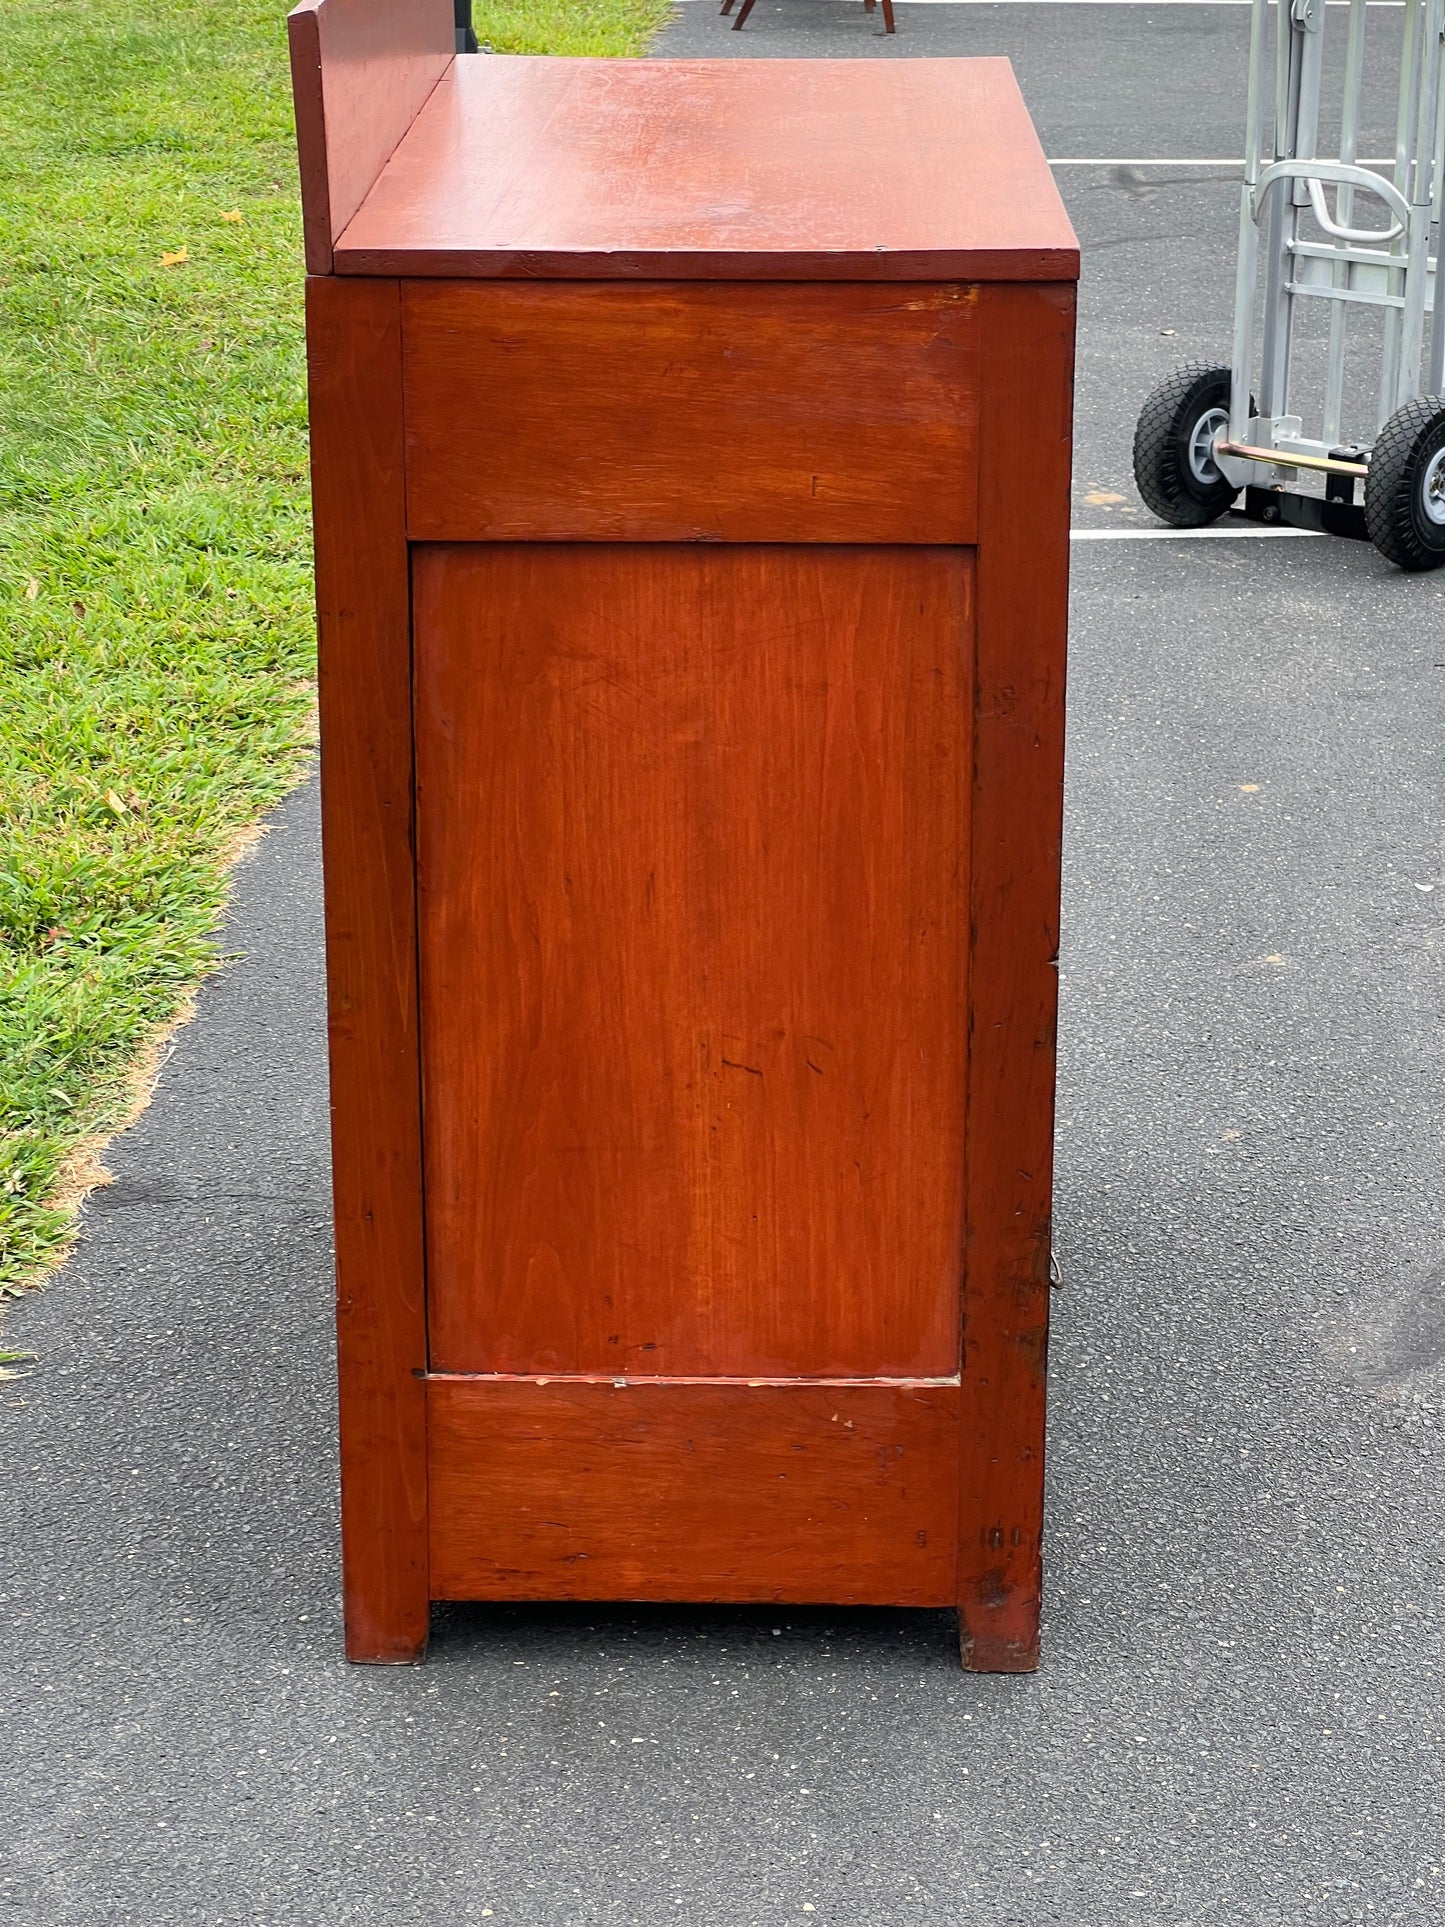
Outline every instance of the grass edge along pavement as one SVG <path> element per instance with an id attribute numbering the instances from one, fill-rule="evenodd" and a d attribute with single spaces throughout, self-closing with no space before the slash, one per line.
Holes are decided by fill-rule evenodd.
<path id="1" fill-rule="evenodd" d="M 188 1015 L 196 985 L 218 964 L 217 933 L 233 866 L 262 816 L 306 771 L 313 741 L 314 658 L 301 304 L 303 270 L 282 0 L 173 0 L 148 10 L 137 0 L 12 0 L 0 16 L 0 1057 L 0 1298 L 40 1282 L 70 1251 L 83 1195 L 105 1177 L 98 1154 L 146 1105 L 170 1032 Z M 475 0 L 478 37 L 499 52 L 641 53 L 671 0 Z"/>

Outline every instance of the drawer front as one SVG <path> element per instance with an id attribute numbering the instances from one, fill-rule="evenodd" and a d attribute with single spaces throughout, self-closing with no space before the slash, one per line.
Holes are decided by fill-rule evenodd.
<path id="1" fill-rule="evenodd" d="M 670 541 L 971 544 L 976 534 L 978 408 L 977 289 L 953 284 L 470 284 L 414 282 L 403 287 L 408 532 L 412 540 Z"/>

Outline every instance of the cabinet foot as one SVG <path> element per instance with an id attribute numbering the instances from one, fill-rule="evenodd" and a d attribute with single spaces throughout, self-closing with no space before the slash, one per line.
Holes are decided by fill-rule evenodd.
<path id="1" fill-rule="evenodd" d="M 385 1666 L 418 1665 L 426 1661 L 430 1624 L 424 1622 L 419 1632 L 414 1629 L 383 1631 L 370 1624 L 359 1626 L 348 1620 L 346 1635 L 346 1657 L 351 1664 Z"/>
<path id="2" fill-rule="evenodd" d="M 971 1672 L 1021 1674 L 1035 1671 L 1039 1663 L 1039 1596 L 1037 1588 L 1026 1591 L 1021 1589 L 999 1600 L 982 1601 L 976 1598 L 960 1603 L 958 1614 L 960 1651 L 963 1668 Z"/>
<path id="3" fill-rule="evenodd" d="M 960 1652 L 964 1669 L 971 1672 L 988 1673 L 1026 1674 L 1037 1670 L 1039 1662 L 1039 1644 L 1036 1636 L 1030 1641 L 1013 1640 L 990 1635 L 976 1636 L 970 1633 L 964 1620 L 960 1617 Z"/>

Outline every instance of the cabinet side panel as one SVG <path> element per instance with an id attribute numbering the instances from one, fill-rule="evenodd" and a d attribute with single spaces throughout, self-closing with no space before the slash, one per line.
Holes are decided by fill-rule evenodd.
<path id="1" fill-rule="evenodd" d="M 964 1663 L 977 1670 L 1026 1671 L 1036 1665 L 1040 1584 L 1062 794 L 1074 300 L 1072 285 L 990 286 L 982 294 L 983 392 L 980 469 L 972 877 L 971 1007 L 966 1142 L 966 1235 L 959 1597 Z"/>
<path id="2" fill-rule="evenodd" d="M 966 995 L 968 750 L 974 558 L 967 548 L 483 545 L 415 548 L 419 897 L 423 965 L 431 1363 L 448 1371 L 949 1376 L 958 1367 Z"/>
<path id="3" fill-rule="evenodd" d="M 311 280 L 307 307 L 318 614 L 329 1029 L 337 1266 L 343 1533 L 348 1653 L 353 1660 L 408 1661 L 424 1651 L 428 1621 L 424 1371 L 426 1360 L 414 872 L 409 579 L 404 527 L 399 292 L 396 282 Z"/>

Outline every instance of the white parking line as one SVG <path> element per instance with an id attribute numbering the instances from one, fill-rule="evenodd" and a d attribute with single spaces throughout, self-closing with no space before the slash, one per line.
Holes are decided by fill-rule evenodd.
<path id="1" fill-rule="evenodd" d="M 1104 6 L 1199 7 L 1220 6 L 1249 7 L 1253 0 L 895 0 L 895 5 L 957 5 L 1016 6 L 1051 4 L 1055 5 Z M 1365 0 L 1370 10 L 1403 8 L 1406 0 Z M 1326 5 L 1332 7 L 1348 7 L 1351 0 L 1325 0 Z M 1270 0 L 1271 5 L 1277 4 L 1277 0 Z"/>
<path id="2" fill-rule="evenodd" d="M 1145 6 L 1158 8 L 1173 7 L 1183 8 L 1224 7 L 1248 8 L 1253 0 L 894 0 L 900 6 L 946 5 L 951 6 L 968 5 L 1001 7 L 1012 6 L 1065 5 L 1072 6 Z M 1366 0 L 1366 5 L 1372 10 L 1386 9 L 1397 10 L 1404 6 L 1406 0 Z M 1325 0 L 1326 5 L 1332 7 L 1348 7 L 1352 0 Z M 1270 5 L 1277 4 L 1277 0 L 1270 0 Z"/>
<path id="3" fill-rule="evenodd" d="M 1224 157 L 1216 159 L 1169 157 L 1062 157 L 1049 160 L 1048 165 L 1054 168 L 1067 167 L 1121 167 L 1140 168 L 1243 169 L 1243 157 Z M 1393 169 L 1394 160 L 1378 158 L 1361 158 L 1355 164 L 1368 168 Z M 935 0 L 915 0 L 915 4 L 932 4 Z"/>
<path id="4" fill-rule="evenodd" d="M 1063 157 L 1051 159 L 1048 163 L 1052 167 L 1117 167 L 1156 168 L 1166 166 L 1185 168 L 1243 168 L 1243 157 L 1197 158 L 1170 157 L 1166 158 L 1120 157 Z"/>
<path id="5" fill-rule="evenodd" d="M 989 6 L 1058 5 L 1182 7 L 1203 7 L 1216 6 L 1249 7 L 1253 0 L 895 0 L 895 5 L 974 5 Z M 1403 8 L 1406 0 L 1365 0 L 1370 10 Z M 1325 0 L 1326 5 L 1332 7 L 1348 7 L 1351 0 Z M 1277 4 L 1277 0 L 1270 0 L 1270 5 Z"/>
<path id="6" fill-rule="evenodd" d="M 1071 541 L 1110 540 L 1190 540 L 1314 538 L 1316 531 L 1287 527 L 1252 525 L 1238 527 L 1211 525 L 1200 529 L 1146 528 L 1078 528 L 1070 530 Z"/>
<path id="7" fill-rule="evenodd" d="M 1243 169 L 1243 157 L 1201 158 L 1159 157 L 1062 157 L 1052 159 L 1047 163 L 1052 167 L 1097 167 L 1232 169 Z M 1363 167 L 1393 168 L 1394 161 L 1386 159 L 1359 159 L 1356 164 Z M 935 0 L 914 0 L 914 4 L 932 4 Z"/>

